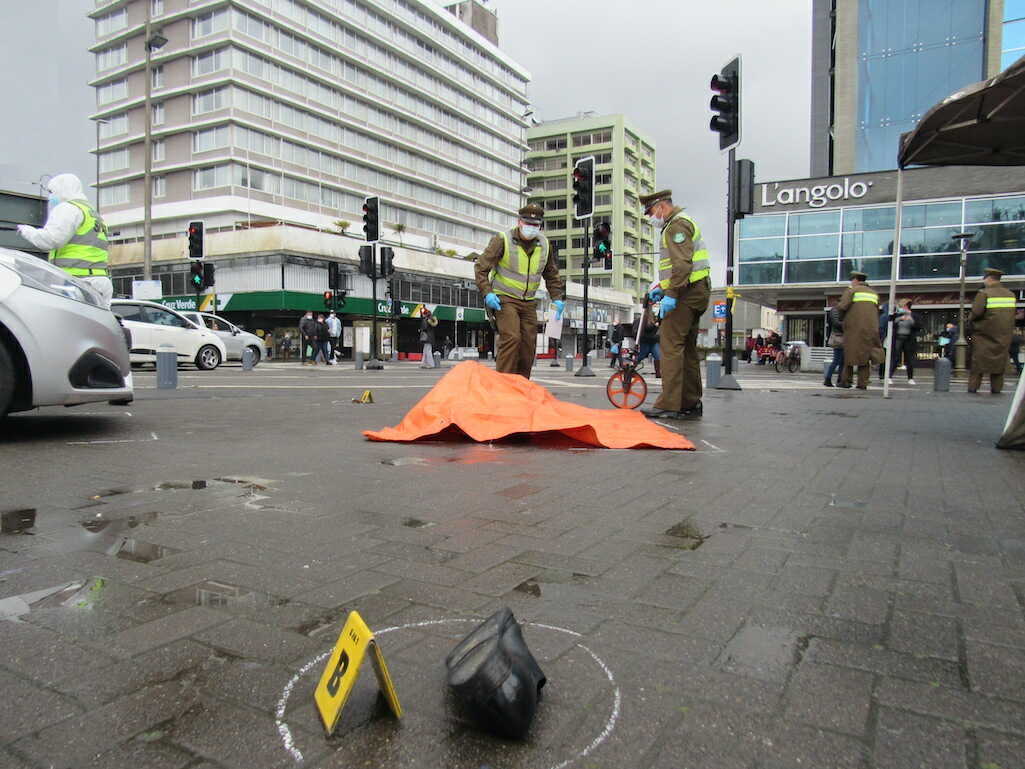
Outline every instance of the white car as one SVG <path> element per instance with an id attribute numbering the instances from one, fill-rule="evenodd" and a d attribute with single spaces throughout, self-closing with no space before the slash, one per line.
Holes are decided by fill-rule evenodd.
<path id="1" fill-rule="evenodd" d="M 125 405 L 133 400 L 133 387 L 125 329 L 89 287 L 37 257 L 15 250 L 0 248 L 0 420 L 9 413 L 52 405 L 70 406 L 105 401 L 113 405 Z"/>
<path id="2" fill-rule="evenodd" d="M 253 361 L 255 366 L 261 359 L 265 344 L 263 340 L 255 334 L 245 331 L 226 320 L 211 313 L 192 311 L 180 311 L 181 314 L 200 328 L 204 327 L 213 332 L 223 341 L 227 351 L 227 360 L 236 360 L 241 361 L 243 352 L 247 347 L 253 351 Z"/>
<path id="3" fill-rule="evenodd" d="M 150 362 L 155 363 L 157 350 L 163 345 L 170 345 L 176 351 L 179 364 L 194 363 L 200 370 L 214 370 L 227 356 L 225 345 L 215 333 L 207 329 L 199 328 L 179 313 L 159 303 L 128 299 L 116 299 L 111 302 L 111 309 L 132 333 L 131 360 L 132 364 Z"/>

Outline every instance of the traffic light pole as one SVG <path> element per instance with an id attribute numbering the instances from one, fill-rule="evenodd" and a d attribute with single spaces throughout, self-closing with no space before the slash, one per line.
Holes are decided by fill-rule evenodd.
<path id="1" fill-rule="evenodd" d="M 589 365 L 588 307 L 589 303 L 589 266 L 591 257 L 590 248 L 591 216 L 584 220 L 584 255 L 583 264 L 584 276 L 583 299 L 583 335 L 584 341 L 582 365 L 574 375 L 578 377 L 596 377 Z"/>
<path id="2" fill-rule="evenodd" d="M 733 146 L 728 153 L 727 233 L 726 246 L 726 303 L 725 336 L 723 351 L 724 374 L 715 389 L 741 390 L 740 386 L 733 374 L 733 313 L 732 309 L 733 299 L 735 235 L 736 207 L 736 150 Z"/>
<path id="3" fill-rule="evenodd" d="M 372 274 L 370 277 L 372 284 L 372 316 L 371 339 L 371 355 L 369 360 L 366 365 L 366 369 L 371 370 L 383 370 L 383 363 L 378 357 L 377 326 L 377 296 L 378 262 L 378 244 L 375 242 L 371 244 L 373 249 L 372 262 Z"/>

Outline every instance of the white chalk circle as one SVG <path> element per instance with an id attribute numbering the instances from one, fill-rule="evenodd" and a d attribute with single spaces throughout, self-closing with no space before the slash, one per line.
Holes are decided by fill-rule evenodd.
<path id="1" fill-rule="evenodd" d="M 606 740 L 613 730 L 618 720 L 621 701 L 621 693 L 612 672 L 601 658 L 596 655 L 591 649 L 578 642 L 576 645 L 590 656 L 606 676 L 613 688 L 613 701 L 610 715 L 600 733 L 582 750 L 573 756 L 548 769 L 563 769 L 578 760 L 587 756 Z M 284 719 L 285 710 L 292 691 L 296 683 L 330 655 L 331 650 L 327 650 L 309 661 L 288 681 L 277 704 L 275 715 L 276 725 L 285 750 L 300 764 L 303 760 L 303 754 L 295 745 L 291 731 Z M 392 632 L 422 627 L 458 623 L 470 623 L 479 624 L 482 619 L 444 619 L 417 622 L 394 626 L 374 631 L 375 637 Z M 582 637 L 580 633 L 564 628 L 540 623 L 524 622 L 523 625 L 541 628 L 566 634 L 578 638 Z"/>

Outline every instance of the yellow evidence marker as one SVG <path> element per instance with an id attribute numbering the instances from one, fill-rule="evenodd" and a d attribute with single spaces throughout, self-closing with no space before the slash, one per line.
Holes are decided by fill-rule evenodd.
<path id="1" fill-rule="evenodd" d="M 402 718 L 402 709 L 384 658 L 371 630 L 356 611 L 351 611 L 332 652 L 314 694 L 314 699 L 328 738 L 334 732 L 342 710 L 359 676 L 359 669 L 369 648 L 378 684 L 396 718 Z"/>
<path id="2" fill-rule="evenodd" d="M 355 403 L 366 404 L 373 404 L 374 402 L 372 394 L 370 390 L 365 390 L 359 398 L 354 398 L 351 400 Z"/>

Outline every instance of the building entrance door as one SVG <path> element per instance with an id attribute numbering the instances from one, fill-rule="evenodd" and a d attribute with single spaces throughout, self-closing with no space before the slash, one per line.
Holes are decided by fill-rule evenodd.
<path id="1" fill-rule="evenodd" d="M 825 319 L 821 317 L 795 317 L 791 316 L 786 318 L 785 333 L 785 341 L 802 341 L 813 347 L 825 347 Z"/>

